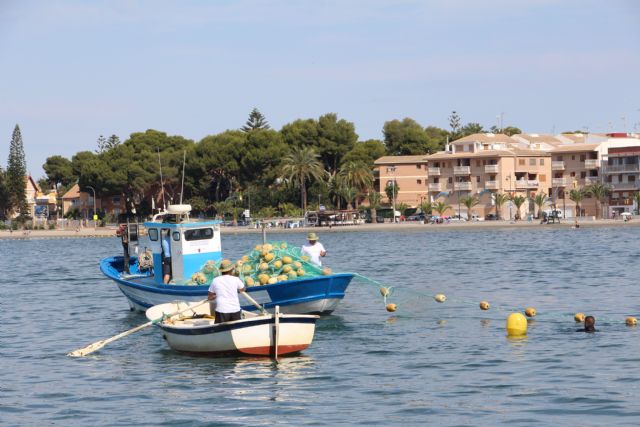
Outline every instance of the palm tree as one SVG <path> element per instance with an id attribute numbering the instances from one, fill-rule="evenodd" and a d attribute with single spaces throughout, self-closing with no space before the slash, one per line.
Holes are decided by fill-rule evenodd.
<path id="1" fill-rule="evenodd" d="M 479 204 L 480 203 L 479 198 L 475 195 L 469 195 L 464 197 L 460 200 L 463 205 L 467 208 L 467 216 L 468 216 L 467 220 L 470 221 L 471 219 L 471 214 L 472 208 Z"/>
<path id="2" fill-rule="evenodd" d="M 372 223 L 376 223 L 377 214 L 376 210 L 378 209 L 380 205 L 381 197 L 380 193 L 374 190 L 375 189 L 370 189 L 370 191 L 368 195 L 368 200 L 370 208 Z"/>
<path id="3" fill-rule="evenodd" d="M 444 202 L 440 201 L 438 201 L 433 207 L 434 210 L 439 213 L 440 217 L 442 217 L 444 213 L 445 212 L 450 209 L 452 209 L 452 207 Z"/>
<path id="4" fill-rule="evenodd" d="M 538 213 L 536 218 L 540 218 L 542 210 L 547 203 L 549 202 L 549 198 L 547 197 L 546 193 L 542 192 L 541 193 L 537 193 L 533 199 L 534 202 L 537 207 L 538 205 Z"/>
<path id="5" fill-rule="evenodd" d="M 516 209 L 515 219 L 516 221 L 521 219 L 521 215 L 520 212 L 521 206 L 525 203 L 527 199 L 525 196 L 516 195 L 510 197 L 511 202 L 515 205 Z"/>
<path id="6" fill-rule="evenodd" d="M 347 209 L 352 209 L 354 200 L 358 194 L 358 190 L 354 187 L 346 185 L 342 185 L 337 188 L 336 193 L 347 202 Z"/>
<path id="7" fill-rule="evenodd" d="M 596 182 L 586 187 L 586 191 L 594 197 L 596 201 L 596 219 L 599 219 L 599 215 L 601 212 L 601 205 L 606 197 L 610 192 L 611 188 L 609 186 L 599 182 Z"/>
<path id="8" fill-rule="evenodd" d="M 401 202 L 396 205 L 396 210 L 397 210 L 402 214 L 400 215 L 406 216 L 406 211 L 409 207 L 407 203 L 403 202 Z"/>
<path id="9" fill-rule="evenodd" d="M 428 201 L 422 201 L 419 206 L 425 217 L 425 223 L 427 223 L 429 219 L 432 215 L 432 213 L 434 209 L 434 205 L 432 202 Z"/>
<path id="10" fill-rule="evenodd" d="M 501 193 L 495 193 L 494 196 L 494 201 L 496 208 L 496 216 L 499 221 L 501 218 L 500 211 L 501 213 L 501 208 L 509 199 L 509 195 Z"/>
<path id="11" fill-rule="evenodd" d="M 577 225 L 578 221 L 578 216 L 580 212 L 580 205 L 583 200 L 587 194 L 587 192 L 584 188 L 580 188 L 578 189 L 574 189 L 570 191 L 569 196 L 570 200 L 574 201 L 576 203 L 575 214 L 575 222 Z"/>
<path id="12" fill-rule="evenodd" d="M 283 159 L 282 174 L 294 184 L 299 186 L 301 191 L 301 199 L 303 211 L 306 212 L 307 208 L 307 201 L 306 182 L 313 179 L 320 180 L 326 175 L 322 162 L 318 159 L 320 158 L 311 148 L 305 147 L 300 148 L 296 147 Z"/>
<path id="13" fill-rule="evenodd" d="M 361 162 L 348 161 L 343 165 L 338 173 L 339 180 L 347 185 L 346 186 L 355 188 L 360 193 L 364 193 L 366 189 L 371 187 L 373 183 L 373 174 L 368 166 Z M 355 207 L 357 210 L 357 197 Z"/>

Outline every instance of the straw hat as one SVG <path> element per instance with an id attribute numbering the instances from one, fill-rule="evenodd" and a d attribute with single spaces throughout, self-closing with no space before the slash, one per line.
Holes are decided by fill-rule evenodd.
<path id="1" fill-rule="evenodd" d="M 317 234 L 315 232 L 312 232 L 308 233 L 307 239 L 310 241 L 315 241 L 319 240 Z"/>
<path id="2" fill-rule="evenodd" d="M 221 261 L 221 263 L 219 269 L 220 272 L 227 272 L 234 269 L 235 268 L 235 264 L 231 261 L 229 259 L 225 259 Z"/>

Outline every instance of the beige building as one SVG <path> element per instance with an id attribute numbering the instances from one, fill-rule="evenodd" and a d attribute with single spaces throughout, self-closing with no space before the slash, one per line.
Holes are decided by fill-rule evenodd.
<path id="1" fill-rule="evenodd" d="M 449 143 L 445 151 L 423 156 L 386 156 L 377 160 L 374 167 L 383 201 L 387 199 L 383 188 L 391 182 L 397 182 L 399 188 L 397 202 L 404 202 L 413 207 L 419 206 L 421 200 L 440 201 L 452 206 L 444 215 L 460 214 L 465 219 L 469 213 L 461 200 L 468 196 L 477 196 L 480 202 L 470 213 L 483 217 L 496 212 L 495 194 L 526 197 L 526 201 L 519 210 L 510 202 L 505 203 L 499 213 L 501 218 L 526 218 L 530 215 L 537 215 L 539 210 L 532 200 L 534 196 L 544 193 L 548 198 L 542 210 L 559 209 L 565 218 L 580 215 L 596 216 L 596 200 L 588 196 L 580 203 L 580 212 L 576 212 L 576 205 L 570 198 L 570 190 L 586 187 L 597 182 L 610 183 L 613 190 L 609 208 L 602 206 L 598 216 L 614 211 L 621 212 L 632 206 L 631 196 L 640 186 L 639 154 L 628 147 L 640 147 L 640 139 L 624 134 L 595 135 L 565 134 L 555 136 L 538 134 L 505 135 L 486 133 L 471 135 Z M 602 165 L 608 166 L 605 177 Z"/>

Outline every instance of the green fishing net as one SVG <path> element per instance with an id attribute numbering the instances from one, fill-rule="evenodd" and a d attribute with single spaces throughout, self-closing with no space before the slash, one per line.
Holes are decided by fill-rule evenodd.
<path id="1" fill-rule="evenodd" d="M 331 270 L 326 267 L 322 268 L 310 262 L 308 256 L 302 254 L 301 248 L 290 245 L 286 242 L 280 241 L 256 245 L 252 251 L 237 260 L 235 274 L 248 286 L 258 286 L 331 274 Z M 192 285 L 209 285 L 213 279 L 220 274 L 219 269 L 220 261 L 210 260 L 197 272 L 192 275 L 191 280 L 185 284 Z"/>

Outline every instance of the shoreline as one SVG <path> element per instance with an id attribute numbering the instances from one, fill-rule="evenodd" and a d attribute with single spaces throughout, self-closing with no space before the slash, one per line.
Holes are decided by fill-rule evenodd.
<path id="1" fill-rule="evenodd" d="M 283 228 L 267 228 L 267 234 L 280 233 L 305 233 L 311 231 L 324 233 L 359 232 L 421 231 L 436 232 L 455 230 L 520 229 L 546 229 L 573 228 L 574 224 L 573 220 L 568 220 L 558 224 L 541 224 L 536 220 L 532 222 L 524 221 L 490 221 L 468 222 L 454 222 L 447 224 L 422 224 L 418 222 L 412 222 L 350 225 L 327 227 L 304 227 L 287 229 Z M 102 227 L 97 229 L 85 228 L 78 230 L 32 230 L 27 232 L 20 230 L 11 232 L 7 230 L 0 230 L 0 240 L 21 239 L 95 238 L 101 238 L 116 237 L 116 227 Z M 580 228 L 621 227 L 633 227 L 640 226 L 640 221 L 636 220 L 627 221 L 606 219 L 608 220 L 585 220 L 579 221 Z M 221 227 L 222 234 L 261 234 L 263 229 L 241 227 Z"/>

